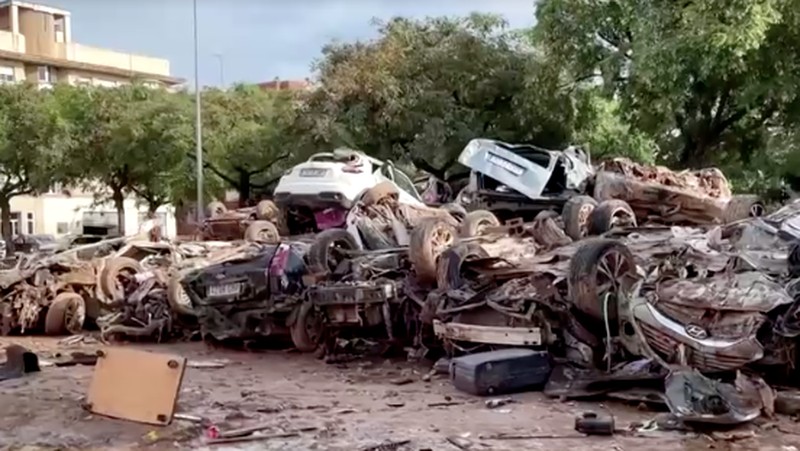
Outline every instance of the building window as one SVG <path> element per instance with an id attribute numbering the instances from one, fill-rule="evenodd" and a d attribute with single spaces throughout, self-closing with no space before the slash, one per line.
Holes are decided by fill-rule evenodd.
<path id="1" fill-rule="evenodd" d="M 32 235 L 34 234 L 35 226 L 34 215 L 32 212 L 28 212 L 27 215 L 27 234 Z"/>
<path id="2" fill-rule="evenodd" d="M 49 66 L 38 66 L 38 81 L 41 83 L 54 83 L 54 78 L 52 68 Z"/>
<path id="3" fill-rule="evenodd" d="M 20 216 L 21 216 L 19 212 L 11 212 L 10 216 L 11 220 L 11 226 L 12 236 L 18 236 L 20 231 L 19 228 Z"/>
<path id="4" fill-rule="evenodd" d="M 4 84 L 7 83 L 11 83 L 15 82 L 15 76 L 13 67 L 4 66 L 0 66 L 0 83 Z"/>
<path id="5" fill-rule="evenodd" d="M 61 235 L 66 234 L 69 232 L 69 224 L 66 222 L 58 222 L 57 225 L 57 234 Z"/>

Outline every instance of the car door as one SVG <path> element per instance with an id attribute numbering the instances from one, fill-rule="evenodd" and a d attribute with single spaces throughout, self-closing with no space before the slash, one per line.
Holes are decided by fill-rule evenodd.
<path id="1" fill-rule="evenodd" d="M 413 183 L 412 179 L 395 167 L 393 165 L 391 169 L 393 171 L 394 177 L 394 184 L 398 187 L 400 194 L 400 201 L 403 203 L 423 203 L 421 197 Z"/>

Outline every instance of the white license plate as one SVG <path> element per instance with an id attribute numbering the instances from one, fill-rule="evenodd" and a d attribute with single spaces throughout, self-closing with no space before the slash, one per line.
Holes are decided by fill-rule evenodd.
<path id="1" fill-rule="evenodd" d="M 510 161 L 489 153 L 487 160 L 490 163 L 503 168 L 507 170 L 513 174 L 517 176 L 521 175 L 524 171 L 524 168 Z"/>
<path id="2" fill-rule="evenodd" d="M 322 177 L 326 175 L 328 169 L 320 168 L 306 168 L 300 170 L 300 177 Z"/>
<path id="3" fill-rule="evenodd" d="M 223 297 L 227 296 L 238 295 L 241 291 L 242 287 L 240 283 L 231 283 L 233 284 L 213 285 L 208 287 L 208 296 L 213 297 Z"/>

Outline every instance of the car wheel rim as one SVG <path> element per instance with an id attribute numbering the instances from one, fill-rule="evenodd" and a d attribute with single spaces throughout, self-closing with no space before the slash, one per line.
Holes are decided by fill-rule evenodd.
<path id="1" fill-rule="evenodd" d="M 64 315 L 64 323 L 66 328 L 70 333 L 74 334 L 81 333 L 83 324 L 85 317 L 85 308 L 82 302 L 76 299 L 68 301 Z"/>
<path id="2" fill-rule="evenodd" d="M 318 343 L 321 335 L 321 318 L 311 309 L 306 313 L 303 323 L 305 331 L 308 338 L 312 343 Z"/>
<path id="3" fill-rule="evenodd" d="M 454 236 L 452 232 L 446 228 L 442 227 L 438 227 L 432 235 L 432 244 L 431 248 L 434 256 L 438 256 L 439 255 L 454 242 Z"/>
<path id="4" fill-rule="evenodd" d="M 609 250 L 602 255 L 598 262 L 596 280 L 596 295 L 602 301 L 608 294 L 616 299 L 621 291 L 627 289 L 631 281 L 631 274 L 633 270 L 631 263 L 627 257 L 617 250 Z"/>

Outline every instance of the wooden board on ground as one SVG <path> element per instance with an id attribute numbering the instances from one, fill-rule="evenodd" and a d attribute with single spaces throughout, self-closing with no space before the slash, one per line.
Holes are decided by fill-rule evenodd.
<path id="1" fill-rule="evenodd" d="M 186 366 L 186 359 L 180 356 L 120 348 L 105 348 L 98 360 L 94 372 L 87 399 L 88 407 L 91 412 L 109 417 L 156 425 L 165 425 L 171 422 Z"/>

